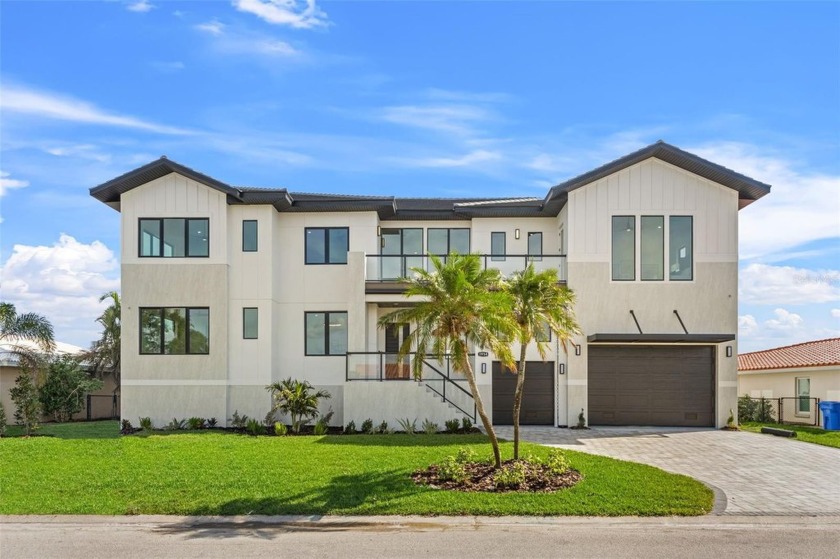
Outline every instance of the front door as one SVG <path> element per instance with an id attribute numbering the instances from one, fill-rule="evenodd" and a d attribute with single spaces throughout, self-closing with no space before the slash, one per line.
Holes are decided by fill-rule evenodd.
<path id="1" fill-rule="evenodd" d="M 408 338 L 410 331 L 409 324 L 389 324 L 385 330 L 385 379 L 410 379 L 409 357 L 408 356 L 399 363 L 397 355 L 404 341 Z"/>

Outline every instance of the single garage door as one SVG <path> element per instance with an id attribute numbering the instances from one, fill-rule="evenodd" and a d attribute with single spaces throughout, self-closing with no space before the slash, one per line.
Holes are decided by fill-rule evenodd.
<path id="1" fill-rule="evenodd" d="M 705 346 L 604 346 L 589 345 L 588 380 L 589 423 L 593 425 L 639 425 L 662 426 L 714 426 L 714 348 Z"/>
<path id="2" fill-rule="evenodd" d="M 522 405 L 520 413 L 520 425 L 554 425 L 554 362 L 527 362 Z M 493 362 L 493 424 L 498 425 L 512 425 L 513 402 L 517 376 L 503 369 L 500 362 Z"/>

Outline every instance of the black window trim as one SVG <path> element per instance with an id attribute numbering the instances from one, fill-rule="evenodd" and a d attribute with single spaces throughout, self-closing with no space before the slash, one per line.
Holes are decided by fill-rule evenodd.
<path id="1" fill-rule="evenodd" d="M 155 306 L 151 307 L 139 307 L 138 310 L 139 335 L 138 339 L 139 343 L 139 355 L 210 355 L 209 347 L 210 343 L 209 337 L 210 313 L 210 308 L 206 306 L 192 306 L 188 307 L 180 306 Z M 185 314 L 187 331 L 185 343 L 185 353 L 181 354 L 165 354 L 164 333 L 165 331 L 163 314 L 166 309 L 181 309 L 185 309 Z M 205 353 L 194 353 L 190 352 L 190 337 L 189 333 L 190 315 L 190 310 L 206 310 L 208 319 L 208 341 L 207 339 L 208 351 Z M 143 311 L 156 310 L 160 311 L 160 351 L 155 353 L 151 352 L 144 352 L 142 339 L 143 325 Z"/>
<path id="2" fill-rule="evenodd" d="M 168 216 L 166 217 L 138 217 L 138 258 L 209 258 L 211 252 L 209 227 L 210 229 L 210 217 L 188 217 Z M 180 219 L 184 220 L 184 240 L 185 256 L 163 256 L 164 234 L 164 220 L 168 219 Z M 203 220 L 207 222 L 207 255 L 189 255 L 189 221 Z M 160 255 L 142 255 L 142 221 L 159 221 L 160 235 Z"/>
<path id="3" fill-rule="evenodd" d="M 544 253 L 543 248 L 543 231 L 535 231 L 533 232 L 528 232 L 526 238 L 526 253 L 528 256 L 528 261 L 542 261 L 542 257 Z M 530 254 L 530 240 L 532 235 L 539 235 L 540 241 L 540 251 L 539 256 L 533 255 Z"/>
<path id="4" fill-rule="evenodd" d="M 345 310 L 335 310 L 331 311 L 304 311 L 304 336 L 305 356 L 322 357 L 345 357 L 347 352 L 334 354 L 329 352 L 330 333 L 329 324 L 331 314 L 343 314 L 348 315 L 348 324 L 347 333 L 349 338 L 349 313 Z M 309 351 L 308 337 L 306 332 L 307 318 L 311 314 L 324 314 L 324 353 L 312 354 Z"/>
<path id="5" fill-rule="evenodd" d="M 242 327 L 242 336 L 244 340 L 255 340 L 259 339 L 259 307 L 243 307 L 242 312 L 242 318 L 243 322 Z M 256 335 L 252 337 L 246 336 L 245 325 L 245 316 L 247 311 L 250 310 L 256 311 L 257 321 L 256 331 Z"/>
<path id="6" fill-rule="evenodd" d="M 672 217 L 684 217 L 690 219 L 691 245 L 691 277 L 687 279 L 671 279 L 670 264 L 670 254 L 667 262 L 668 278 L 668 282 L 691 282 L 695 281 L 695 276 L 694 272 L 695 268 L 695 250 L 694 219 L 694 215 L 690 214 L 667 214 L 668 225 L 668 239 L 669 253 L 670 251 L 671 221 Z"/>
<path id="7" fill-rule="evenodd" d="M 242 219 L 242 252 L 259 252 L 259 224 L 258 226 L 259 220 L 253 219 Z M 247 223 L 254 223 L 256 228 L 255 246 L 254 250 L 246 249 L 245 244 L 245 228 Z"/>
<path id="8" fill-rule="evenodd" d="M 491 257 L 491 261 L 503 262 L 506 261 L 506 231 L 491 231 L 491 244 L 490 249 Z M 502 235 L 502 251 L 501 255 L 495 255 L 493 252 L 493 235 Z"/>
<path id="9" fill-rule="evenodd" d="M 637 239 L 636 241 L 637 233 L 636 220 L 637 216 L 634 214 L 630 215 L 626 214 L 617 214 L 611 215 L 610 226 L 610 273 L 611 281 L 616 282 L 636 282 L 636 275 Z M 614 218 L 632 218 L 633 220 L 634 237 L 632 245 L 633 247 L 633 255 L 632 259 L 633 265 L 633 277 L 629 279 L 616 279 L 613 267 L 614 249 L 615 251 L 613 236 L 613 222 Z"/>
<path id="10" fill-rule="evenodd" d="M 349 227 L 337 227 L 326 226 L 322 227 L 305 227 L 304 232 L 304 265 L 347 265 L 347 260 L 345 256 L 345 262 L 330 262 L 330 239 L 329 230 L 343 230 L 347 231 L 347 248 L 348 254 L 350 249 L 350 240 Z M 325 232 L 324 239 L 324 256 L 325 262 L 309 262 L 307 259 L 307 249 L 308 237 L 307 233 L 311 230 L 322 230 Z"/>
<path id="11" fill-rule="evenodd" d="M 638 248 L 639 254 L 639 281 L 646 282 L 664 282 L 666 279 L 665 271 L 671 267 L 666 265 L 665 252 L 665 246 L 666 218 L 671 217 L 667 215 L 643 214 L 638 216 L 639 218 L 639 232 L 638 236 L 639 240 L 639 244 Z M 658 217 L 662 218 L 662 259 L 663 273 L 661 279 L 646 279 L 643 277 L 642 256 L 642 250 L 643 228 L 642 224 L 645 217 Z M 670 236 L 670 224 L 668 224 L 669 234 Z"/>
<path id="12" fill-rule="evenodd" d="M 472 241 L 471 228 L 467 227 L 454 227 L 450 228 L 440 227 L 431 227 L 426 229 L 426 246 L 429 247 L 428 236 L 430 231 L 447 231 L 447 250 L 446 254 L 435 254 L 435 256 L 444 257 L 448 256 L 451 252 L 451 236 L 450 232 L 454 230 L 466 230 L 468 233 L 468 239 L 469 249 L 468 254 L 472 251 Z"/>

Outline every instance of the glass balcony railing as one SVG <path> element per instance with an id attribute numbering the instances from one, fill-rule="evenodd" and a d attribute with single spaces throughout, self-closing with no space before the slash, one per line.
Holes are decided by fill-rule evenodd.
<path id="1" fill-rule="evenodd" d="M 404 278 L 409 278 L 416 274 L 415 269 L 430 271 L 433 267 L 431 260 L 428 256 L 414 255 L 366 255 L 366 281 L 375 282 L 394 282 Z M 500 255 L 480 254 L 479 258 L 484 269 L 498 269 L 503 276 L 509 276 L 518 271 L 522 271 L 531 263 L 537 272 L 549 269 L 557 269 L 559 281 L 566 281 L 566 255 L 547 254 L 537 255 L 514 255 L 510 254 Z"/>

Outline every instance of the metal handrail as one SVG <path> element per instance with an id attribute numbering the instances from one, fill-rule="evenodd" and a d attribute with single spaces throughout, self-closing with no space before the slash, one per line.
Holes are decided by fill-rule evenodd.
<path id="1" fill-rule="evenodd" d="M 437 254 L 433 255 L 427 254 L 367 254 L 365 259 L 376 259 L 370 263 L 374 267 L 366 267 L 369 271 L 367 281 L 379 282 L 386 281 L 398 281 L 403 278 L 410 275 L 412 268 L 431 269 L 430 256 L 436 256 L 445 260 L 449 255 Z M 482 269 L 498 269 L 511 268 L 515 271 L 524 270 L 531 262 L 543 262 L 561 270 L 563 280 L 565 275 L 564 264 L 566 258 L 566 254 L 509 254 L 474 254 L 482 260 Z M 399 259 L 399 275 L 385 277 L 384 263 L 394 259 Z M 419 266 L 410 265 L 417 262 Z M 395 268 L 398 263 L 394 262 Z"/>

